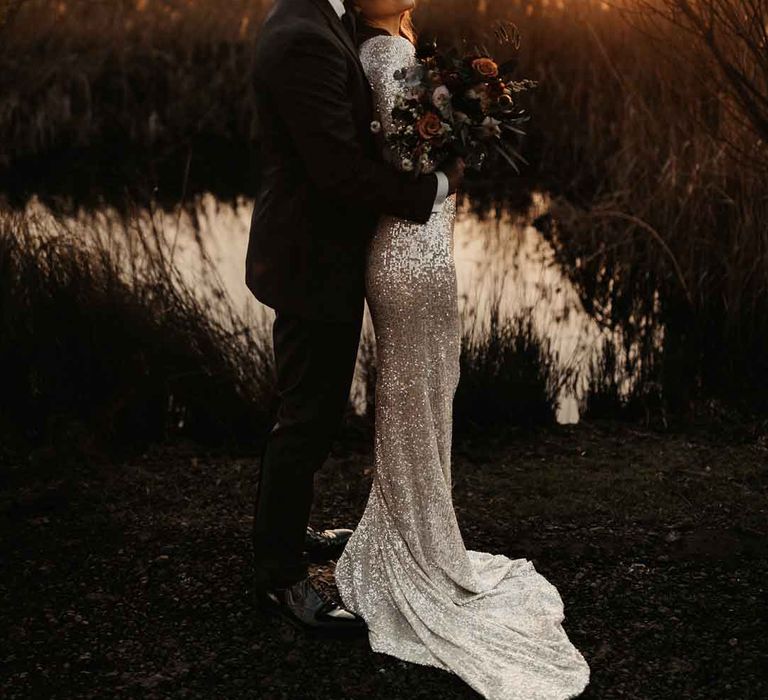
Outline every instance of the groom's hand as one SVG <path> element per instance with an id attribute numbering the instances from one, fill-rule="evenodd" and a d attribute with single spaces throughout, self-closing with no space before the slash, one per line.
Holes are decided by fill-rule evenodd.
<path id="1" fill-rule="evenodd" d="M 449 194 L 455 193 L 462 183 L 464 178 L 465 161 L 460 157 L 456 157 L 447 163 L 442 169 L 449 181 Z"/>

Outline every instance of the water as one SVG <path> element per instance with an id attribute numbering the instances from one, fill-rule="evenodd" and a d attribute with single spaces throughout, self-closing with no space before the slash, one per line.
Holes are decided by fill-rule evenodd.
<path id="1" fill-rule="evenodd" d="M 529 223 L 547 210 L 548 200 L 544 193 L 536 193 L 530 210 L 521 215 L 508 214 L 501 220 L 482 221 L 466 209 L 459 210 L 454 235 L 454 249 L 461 312 L 466 323 L 472 322 L 479 333 L 487 325 L 492 301 L 498 297 L 500 317 L 505 318 L 531 317 L 538 336 L 549 340 L 557 366 L 572 369 L 577 379 L 575 388 L 561 390 L 556 416 L 559 423 L 578 423 L 580 402 L 587 382 L 590 362 L 598 356 L 602 334 L 592 318 L 585 312 L 576 292 L 567 277 L 554 261 L 554 251 L 542 235 Z M 244 283 L 244 265 L 253 201 L 243 198 L 234 205 L 220 203 L 212 194 L 198 198 L 194 214 L 145 211 L 129 223 L 150 236 L 152 228 L 161 235 L 185 281 L 202 295 L 208 294 L 210 272 L 200 255 L 203 248 L 233 305 L 251 323 L 269 325 L 274 313 L 255 299 Z M 104 209 L 96 215 L 81 214 L 64 221 L 82 237 L 108 235 L 112 227 L 124 227 L 113 212 Z M 363 405 L 362 375 L 358 374 L 353 387 L 353 400 L 359 408 Z M 34 199 L 28 206 L 29 212 L 41 217 L 51 216 Z M 372 334 L 370 316 L 366 307 L 364 333 Z"/>

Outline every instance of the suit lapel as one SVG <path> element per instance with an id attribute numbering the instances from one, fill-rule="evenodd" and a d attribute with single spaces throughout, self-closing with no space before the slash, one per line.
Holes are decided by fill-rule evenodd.
<path id="1" fill-rule="evenodd" d="M 360 60 L 358 51 L 351 38 L 328 0 L 309 0 L 319 9 L 326 19 L 328 24 L 331 29 L 341 41 L 352 57 L 362 73 L 365 74 Z"/>

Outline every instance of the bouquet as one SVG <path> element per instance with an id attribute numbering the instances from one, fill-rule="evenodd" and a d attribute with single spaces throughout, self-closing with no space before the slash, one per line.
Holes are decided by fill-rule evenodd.
<path id="1" fill-rule="evenodd" d="M 462 156 L 469 168 L 480 170 L 486 162 L 498 156 L 502 158 L 518 172 L 517 161 L 527 162 L 510 141 L 526 134 L 519 126 L 530 118 L 518 105 L 518 95 L 539 83 L 532 80 L 512 80 L 510 73 L 513 64 L 509 62 L 500 66 L 487 52 L 479 50 L 463 54 L 454 49 L 442 54 L 436 51 L 418 61 L 415 65 L 395 71 L 394 77 L 403 87 L 392 112 L 392 129 L 385 140 L 387 145 L 404 170 L 419 173 L 432 164 L 436 166 L 453 156 Z"/>

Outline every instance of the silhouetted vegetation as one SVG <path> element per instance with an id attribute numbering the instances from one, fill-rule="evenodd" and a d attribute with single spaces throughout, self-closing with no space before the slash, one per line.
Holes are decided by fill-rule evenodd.
<path id="1" fill-rule="evenodd" d="M 144 449 L 149 442 L 185 438 L 197 441 L 257 443 L 265 433 L 272 406 L 272 358 L 256 327 L 245 325 L 230 312 L 224 297 L 218 305 L 196 295 L 182 282 L 159 237 L 139 236 L 138 229 L 110 230 L 110 235 L 87 242 L 72 235 L 63 222 L 53 227 L 48 219 L 43 226 L 32 218 L 0 212 L 0 366 L 3 376 L 0 397 L 0 423 L 17 447 L 40 445 L 51 448 L 57 460 L 65 453 L 77 458 Z"/>
<path id="2" fill-rule="evenodd" d="M 497 428 L 509 425 L 531 425 L 554 424 L 556 415 L 559 389 L 570 379 L 567 373 L 559 368 L 547 339 L 538 337 L 530 317 L 510 319 L 501 318 L 497 303 L 492 307 L 488 329 L 479 332 L 465 321 L 462 342 L 461 375 L 454 402 L 455 421 L 459 429 Z"/>
<path id="3" fill-rule="evenodd" d="M 597 414 L 616 409 L 634 417 L 689 415 L 695 403 L 717 399 L 747 411 L 765 411 L 768 370 L 768 199 L 762 110 L 766 89 L 758 23 L 761 5 L 750 5 L 744 13 L 675 14 L 676 0 L 564 4 L 495 0 L 422 0 L 416 16 L 424 35 L 448 39 L 482 31 L 500 18 L 516 21 L 522 40 L 516 59 L 520 75 L 540 81 L 528 105 L 533 116 L 523 150 L 531 165 L 523 177 L 478 178 L 467 187 L 473 209 L 481 215 L 525 205 L 533 188 L 549 191 L 554 206 L 537 224 L 552 242 L 588 313 L 621 340 L 623 351 L 597 365 L 586 407 Z M 127 190 L 151 205 L 189 205 L 194 194 L 207 189 L 224 199 L 256 191 L 258 129 L 249 77 L 253 40 L 268 2 L 174 3 L 148 0 L 108 3 L 6 2 L 0 22 L 0 186 L 17 208 L 33 193 L 63 211 L 79 203 L 99 207 L 105 201 L 123 209 Z M 552 376 L 539 340 L 498 324 L 489 338 L 465 338 L 463 384 L 457 396 L 457 422 L 484 423 L 492 404 L 512 421 L 513 403 L 533 401 L 542 410 L 518 414 L 550 421 Z M 215 396 L 245 397 L 242 362 L 256 362 L 250 349 L 235 357 L 230 334 L 192 316 L 209 312 L 179 296 L 179 312 L 157 304 L 144 286 L 117 287 L 110 287 L 128 321 L 109 321 L 132 338 L 119 344 L 129 349 L 143 333 L 164 341 L 152 356 L 163 366 L 212 362 L 210 374 L 231 387 Z M 87 310 L 89 277 L 75 274 L 82 254 L 69 252 L 69 262 L 55 261 L 70 277 L 34 278 L 26 311 L 52 302 L 39 290 L 59 285 L 83 318 L 104 318 L 97 302 Z M 162 400 L 180 393 L 165 387 L 149 402 L 156 407 L 129 419 L 131 408 L 104 410 L 99 420 L 139 425 L 138 433 L 167 434 L 173 421 L 160 417 Z M 80 335 L 95 348 L 77 352 L 102 357 L 111 331 L 89 335 L 75 324 L 36 333 Z M 46 260 L 12 231 L 3 238 L 17 256 L 42 266 Z M 95 388 L 108 393 L 107 369 L 94 362 Z M 155 313 L 182 314 L 157 331 L 157 320 L 140 318 Z M 213 412 L 187 385 L 185 403 Z M 46 391 L 67 394 L 72 386 L 51 380 Z M 188 343 L 191 326 L 204 330 L 205 342 Z M 57 412 L 57 402 L 40 399 L 34 406 Z M 236 419 L 209 417 L 211 424 L 236 425 Z M 216 359 L 216 342 L 224 343 L 226 360 Z M 26 424 L 47 420 L 35 408 Z M 225 399 L 234 413 L 240 399 Z M 47 244 L 61 256 L 64 244 Z M 126 375 L 121 381 L 140 395 Z M 28 225 L 15 219 L 16 232 Z M 171 342 L 187 346 L 171 351 Z"/>
<path id="4" fill-rule="evenodd" d="M 258 446 L 274 416 L 275 395 L 270 328 L 241 317 L 211 269 L 196 289 L 183 279 L 167 238 L 153 218 L 148 231 L 122 218 L 93 223 L 93 233 L 87 240 L 63 219 L 6 212 L 0 215 L 0 365 L 6 379 L 0 402 L 0 426 L 16 438 L 16 446 L 41 445 L 52 449 L 51 458 L 112 455 L 143 449 L 148 443 L 184 439 L 212 444 L 233 443 Z M 538 424 L 554 422 L 558 389 L 563 382 L 547 342 L 537 337 L 529 321 L 500 319 L 497 308 L 489 329 L 479 332 L 473 327 L 470 309 L 463 314 L 462 380 L 456 399 L 456 433 L 512 423 Z M 360 416 L 349 406 L 347 427 L 372 431 L 375 401 L 375 344 L 370 333 L 363 334 L 359 363 L 364 376 L 366 408 Z"/>

